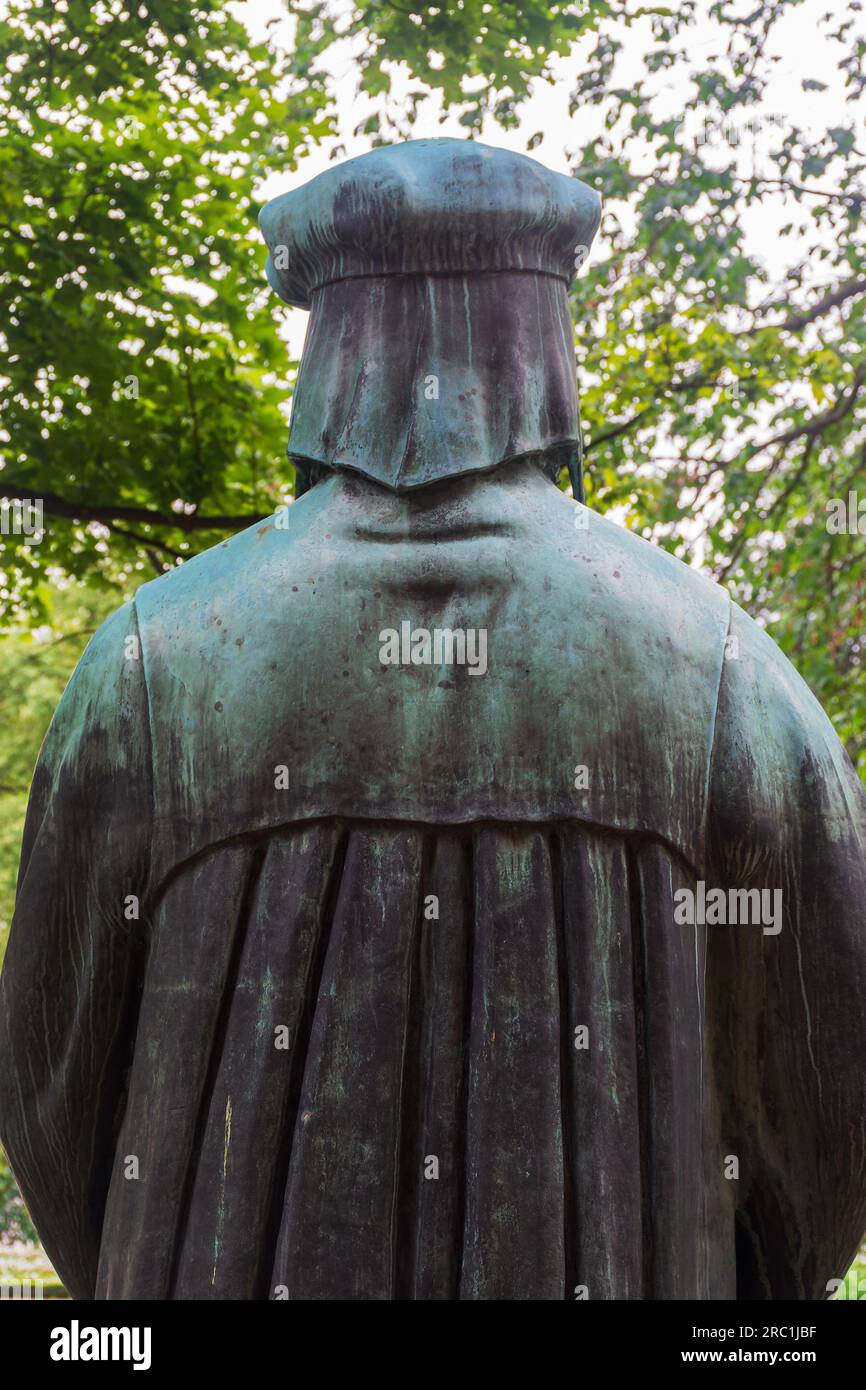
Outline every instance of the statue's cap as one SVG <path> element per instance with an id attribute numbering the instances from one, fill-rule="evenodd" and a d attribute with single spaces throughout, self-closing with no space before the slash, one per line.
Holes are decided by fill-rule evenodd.
<path id="1" fill-rule="evenodd" d="M 430 139 L 383 147 L 330 168 L 304 185 L 265 204 L 258 219 L 270 252 L 266 270 L 272 287 L 289 304 L 309 309 L 314 291 L 344 278 L 407 274 L 459 274 L 496 271 L 528 271 L 555 276 L 569 285 L 599 225 L 601 206 L 598 194 L 579 180 L 551 171 L 527 156 L 467 140 Z"/>

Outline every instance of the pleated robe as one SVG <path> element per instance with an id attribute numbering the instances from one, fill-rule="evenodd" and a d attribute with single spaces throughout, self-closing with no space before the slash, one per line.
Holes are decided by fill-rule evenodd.
<path id="1" fill-rule="evenodd" d="M 492 1300 L 819 1298 L 845 1270 L 866 1224 L 864 1053 L 866 797 L 828 720 L 771 640 L 714 586 L 672 558 L 565 498 L 529 460 L 402 498 L 352 474 L 333 474 L 289 509 L 145 587 L 94 636 L 66 691 L 39 759 L 26 827 L 18 900 L 0 990 L 0 1133 L 49 1255 L 74 1296 L 123 1299 Z M 782 891 L 782 929 L 682 922 L 676 903 L 701 884 Z M 486 632 L 486 666 L 382 661 L 384 632 L 424 628 Z"/>

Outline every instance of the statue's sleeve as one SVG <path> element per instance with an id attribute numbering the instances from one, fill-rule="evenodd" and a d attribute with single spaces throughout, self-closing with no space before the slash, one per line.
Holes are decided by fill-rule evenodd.
<path id="1" fill-rule="evenodd" d="M 829 1282 L 845 1275 L 866 1227 L 866 810 L 864 789 L 828 718 L 780 650 L 752 620 L 734 606 L 719 697 L 710 775 L 707 886 L 762 892 L 760 922 L 708 927 L 708 1008 L 717 1096 L 721 1098 L 719 1163 L 725 1166 L 736 1227 L 738 1298 L 825 1299 Z"/>
<path id="2" fill-rule="evenodd" d="M 131 1051 L 144 957 L 146 879 L 152 808 L 147 706 L 135 609 L 130 603 L 113 615 L 91 639 L 58 705 L 36 767 L 26 819 L 16 903 L 0 985 L 0 1138 L 48 1255 L 73 1297 L 93 1298 L 105 1201 Z"/>

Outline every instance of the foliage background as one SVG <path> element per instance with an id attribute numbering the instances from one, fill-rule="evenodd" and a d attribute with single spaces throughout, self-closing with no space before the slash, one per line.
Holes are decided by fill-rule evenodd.
<path id="1" fill-rule="evenodd" d="M 836 58 L 834 85 L 848 115 L 815 130 L 823 83 L 805 72 L 795 109 L 779 116 L 766 101 L 784 52 L 785 22 L 807 0 L 686 0 L 675 7 L 624 0 L 569 5 L 536 0 L 447 0 L 413 7 L 408 0 L 288 0 L 292 40 L 253 42 L 234 8 L 209 0 L 8 0 L 0 12 L 0 498 L 43 498 L 46 532 L 35 546 L 0 534 L 0 955 L 10 915 L 27 784 L 51 712 L 88 635 L 142 581 L 271 511 L 293 492 L 293 474 L 283 455 L 294 365 L 278 329 L 283 312 L 263 282 L 264 250 L 255 226 L 258 188 L 324 145 L 343 155 L 336 55 L 356 86 L 354 139 L 369 145 L 410 137 L 427 102 L 468 137 L 507 139 L 538 86 L 569 79 L 575 171 L 605 197 L 601 234 L 573 293 L 591 503 L 719 579 L 785 649 L 829 712 L 861 771 L 866 772 L 863 536 L 827 533 L 826 502 L 866 483 L 866 258 L 864 254 L 866 29 L 860 0 L 838 3 L 817 21 Z M 757 216 L 777 217 L 779 254 L 770 265 L 749 252 L 745 228 Z M 0 1234 L 31 1235 L 0 1160 Z"/>

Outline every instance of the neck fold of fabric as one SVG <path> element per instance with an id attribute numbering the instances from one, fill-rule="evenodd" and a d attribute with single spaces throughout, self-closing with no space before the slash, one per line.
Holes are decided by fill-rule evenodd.
<path id="1" fill-rule="evenodd" d="M 529 270 L 487 272 L 366 276 L 334 281 L 313 292 L 310 319 L 293 402 L 289 455 L 302 463 L 357 471 L 394 490 L 410 490 L 459 474 L 489 470 L 505 460 L 533 453 L 556 452 L 576 445 L 579 428 L 574 348 L 566 282 L 558 277 Z"/>

